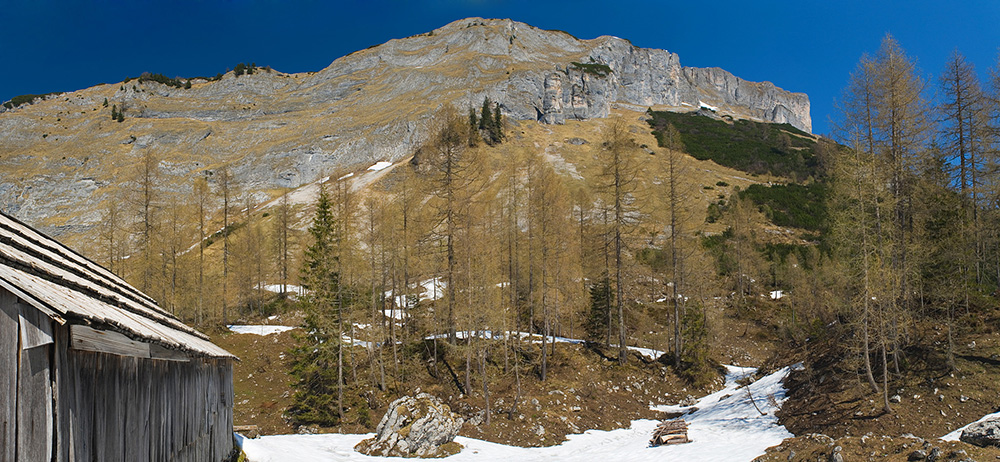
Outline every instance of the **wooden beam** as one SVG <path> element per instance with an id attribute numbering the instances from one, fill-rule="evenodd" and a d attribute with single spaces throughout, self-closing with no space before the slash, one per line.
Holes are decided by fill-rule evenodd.
<path id="1" fill-rule="evenodd" d="M 181 361 L 183 362 L 190 361 L 190 357 L 183 351 L 165 348 L 157 344 L 150 343 L 149 348 L 150 358 L 154 359 L 174 361 Z"/>
<path id="2" fill-rule="evenodd" d="M 106 353 L 144 358 L 150 358 L 150 345 L 146 343 L 135 341 L 122 334 L 112 331 L 97 330 L 86 326 L 74 324 L 70 326 L 71 348 L 79 350 Z"/>

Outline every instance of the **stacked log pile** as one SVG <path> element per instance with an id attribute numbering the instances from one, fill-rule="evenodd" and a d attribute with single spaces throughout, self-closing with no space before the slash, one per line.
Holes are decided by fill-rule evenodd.
<path id="1" fill-rule="evenodd" d="M 660 423 L 654 431 L 653 437 L 650 441 L 651 446 L 655 446 L 686 443 L 691 442 L 687 435 L 687 423 L 682 419 L 676 419 L 674 420 L 665 420 Z"/>

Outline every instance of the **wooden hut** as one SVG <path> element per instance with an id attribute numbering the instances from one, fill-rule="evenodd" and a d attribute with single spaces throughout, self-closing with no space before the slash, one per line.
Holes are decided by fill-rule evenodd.
<path id="1" fill-rule="evenodd" d="M 226 461 L 234 452 L 232 417 L 232 355 L 210 342 L 208 338 L 159 308 L 154 301 L 107 270 L 7 215 L 0 214 L 0 462 L 65 461 Z"/>

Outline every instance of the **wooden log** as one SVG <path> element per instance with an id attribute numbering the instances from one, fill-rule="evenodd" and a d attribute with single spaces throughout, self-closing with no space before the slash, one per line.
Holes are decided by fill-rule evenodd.
<path id="1" fill-rule="evenodd" d="M 669 420 L 660 422 L 654 431 L 653 437 L 650 441 L 650 445 L 657 446 L 667 444 L 675 444 L 686 443 L 690 441 L 687 435 L 687 423 L 681 419 Z"/>
<path id="2" fill-rule="evenodd" d="M 257 425 L 234 425 L 233 430 L 238 433 L 248 438 L 255 439 L 259 437 L 260 435 L 259 429 Z"/>
<path id="3" fill-rule="evenodd" d="M 688 437 L 685 435 L 665 435 L 661 437 L 661 444 L 677 444 L 690 442 L 689 441 Z"/>

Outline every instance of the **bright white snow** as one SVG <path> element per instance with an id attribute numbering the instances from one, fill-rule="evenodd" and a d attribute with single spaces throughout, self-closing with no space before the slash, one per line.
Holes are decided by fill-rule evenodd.
<path id="1" fill-rule="evenodd" d="M 481 338 L 503 339 L 505 334 L 501 332 L 485 331 L 476 332 L 459 331 L 456 334 L 456 338 L 461 339 L 474 336 Z M 542 335 L 523 332 L 509 331 L 506 335 L 513 337 L 518 337 L 531 343 L 541 343 Z M 637 352 L 651 359 L 655 360 L 664 353 L 663 351 L 647 348 L 631 346 L 626 346 L 629 350 Z M 583 344 L 585 340 L 554 336 L 546 336 L 547 342 L 558 343 Z M 448 334 L 438 334 L 425 337 L 426 340 L 447 338 Z M 613 343 L 610 347 L 614 349 L 619 347 Z"/>
<path id="2" fill-rule="evenodd" d="M 306 290 L 302 287 L 297 285 L 287 284 L 285 286 L 287 293 L 297 296 L 301 296 L 305 294 Z M 274 293 L 281 293 L 282 286 L 279 284 L 268 284 L 261 287 L 265 290 Z"/>
<path id="3" fill-rule="evenodd" d="M 391 166 L 393 164 L 390 162 L 385 161 L 381 161 L 367 168 L 369 169 L 366 170 L 373 171 L 378 171 L 382 170 Z"/>
<path id="4" fill-rule="evenodd" d="M 567 441 L 558 446 L 539 448 L 524 448 L 504 445 L 463 437 L 455 439 L 465 447 L 459 454 L 447 458 L 448 461 L 489 460 L 515 460 L 522 462 L 558 460 L 563 461 L 626 460 L 637 462 L 673 460 L 694 461 L 748 461 L 764 453 L 765 449 L 792 435 L 779 425 L 774 414 L 777 408 L 769 397 L 779 405 L 786 399 L 782 382 L 791 369 L 786 367 L 751 384 L 750 388 L 757 406 L 768 415 L 761 416 L 750 401 L 745 388 L 739 387 L 735 382 L 745 374 L 750 375 L 754 369 L 728 366 L 725 389 L 700 399 L 695 411 L 683 417 L 689 424 L 691 443 L 650 448 L 648 442 L 657 423 L 653 420 L 634 420 L 629 428 L 610 431 L 589 430 L 581 434 L 569 435 Z M 266 436 L 256 439 L 237 438 L 251 462 L 292 461 L 347 461 L 400 460 L 365 456 L 354 451 L 353 446 L 373 434 L 323 434 L 319 435 L 288 435 Z M 684 412 L 693 408 L 674 406 L 659 406 L 654 409 Z"/>
<path id="5" fill-rule="evenodd" d="M 977 420 L 959 428 L 941 437 L 942 440 L 949 441 L 959 441 L 961 435 L 964 430 L 971 425 L 975 423 L 996 418 L 1000 418 L 1000 412 L 995 412 L 997 413 L 988 414 Z"/>
<path id="6" fill-rule="evenodd" d="M 405 311 L 401 309 L 384 309 L 383 313 L 385 317 L 398 321 L 401 321 L 405 319 L 406 315 Z M 404 301 L 403 299 L 399 301 Z"/>
<path id="7" fill-rule="evenodd" d="M 445 290 L 447 286 L 447 282 L 438 278 L 433 278 L 422 282 L 420 285 L 423 289 L 423 293 L 419 296 L 421 300 L 436 300 L 442 298 Z"/>
<path id="8" fill-rule="evenodd" d="M 779 300 L 784 297 L 784 292 L 781 290 L 774 290 L 776 291 L 772 291 L 769 293 L 770 299 L 775 300 Z"/>
<path id="9" fill-rule="evenodd" d="M 268 335 L 287 331 L 297 328 L 293 326 L 269 325 L 229 325 L 228 327 L 233 333 L 245 334 Z"/>
<path id="10" fill-rule="evenodd" d="M 701 398 L 693 407 L 698 409 L 684 418 L 689 424 L 688 436 L 694 443 L 665 447 L 672 452 L 664 453 L 671 460 L 733 460 L 751 460 L 764 453 L 766 448 L 779 444 L 785 439 L 794 436 L 779 424 L 775 413 L 786 398 L 786 391 L 782 382 L 796 365 L 784 368 L 760 379 L 749 386 L 753 402 L 745 387 L 739 387 L 736 381 L 743 377 L 752 375 L 755 369 L 729 366 L 724 389 Z M 683 412 L 686 408 L 679 406 L 657 406 L 653 409 L 672 412 Z M 754 406 L 754 402 L 766 415 L 762 416 Z M 771 396 L 776 406 L 771 403 Z"/>
<path id="11" fill-rule="evenodd" d="M 718 112 L 718 108 L 714 106 L 709 105 L 701 101 L 699 101 L 699 105 L 701 109 L 702 108 L 708 109 L 714 112 Z"/>
<path id="12" fill-rule="evenodd" d="M 443 297 L 447 282 L 438 278 L 433 278 L 420 282 L 417 286 L 423 290 L 419 295 L 419 300 L 428 300 L 433 301 Z M 400 306 L 413 307 L 413 301 L 407 299 L 406 295 L 400 295 L 395 297 L 394 301 L 396 306 Z M 389 290 L 384 293 L 385 298 L 393 299 L 393 291 Z M 388 312 L 386 315 L 389 316 Z"/>

